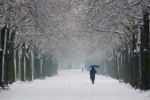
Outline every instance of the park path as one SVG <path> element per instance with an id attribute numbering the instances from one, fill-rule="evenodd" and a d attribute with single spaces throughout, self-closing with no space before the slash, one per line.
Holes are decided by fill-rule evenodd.
<path id="1" fill-rule="evenodd" d="M 119 81 L 111 78 L 99 75 L 96 75 L 96 80 L 94 86 L 91 82 L 89 78 L 89 73 L 85 71 L 86 72 L 81 72 L 81 70 L 60 70 L 56 76 L 51 77 L 44 80 L 35 80 L 32 82 L 17 82 L 12 85 L 11 84 L 9 90 L 0 91 L 0 100 L 150 100 L 150 91 L 145 92 L 143 91 L 133 89 L 130 85 L 123 83 L 119 83 Z"/>

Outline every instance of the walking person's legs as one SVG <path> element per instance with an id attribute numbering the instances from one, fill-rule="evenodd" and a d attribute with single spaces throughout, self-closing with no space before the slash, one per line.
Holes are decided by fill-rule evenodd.
<path id="1" fill-rule="evenodd" d="M 94 79 L 91 79 L 92 84 L 94 84 Z"/>

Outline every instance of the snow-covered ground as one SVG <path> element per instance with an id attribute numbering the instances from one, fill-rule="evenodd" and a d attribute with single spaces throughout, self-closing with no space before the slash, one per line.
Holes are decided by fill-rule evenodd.
<path id="1" fill-rule="evenodd" d="M 97 75 L 96 78 L 95 85 L 91 84 L 91 82 L 89 78 L 89 73 L 85 72 L 82 73 L 81 70 L 61 70 L 57 76 L 51 77 L 44 80 L 36 80 L 32 82 L 27 82 L 25 83 L 21 82 L 17 82 L 12 85 L 11 84 L 9 89 L 4 91 L 0 91 L 0 100 L 150 100 L 150 91 L 145 92 L 138 90 L 133 89 L 131 86 L 123 83 L 119 83 L 119 81 L 117 80 L 112 79 L 108 77 L 102 76 Z"/>

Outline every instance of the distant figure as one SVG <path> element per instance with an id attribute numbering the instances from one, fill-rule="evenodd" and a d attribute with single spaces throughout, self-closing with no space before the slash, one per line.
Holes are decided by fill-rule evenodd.
<path id="1" fill-rule="evenodd" d="M 90 71 L 90 78 L 92 82 L 92 84 L 94 84 L 95 76 L 96 72 L 97 73 L 95 68 L 93 66 L 92 69 Z"/>
<path id="2" fill-rule="evenodd" d="M 82 73 L 84 69 L 83 68 L 82 66 Z"/>

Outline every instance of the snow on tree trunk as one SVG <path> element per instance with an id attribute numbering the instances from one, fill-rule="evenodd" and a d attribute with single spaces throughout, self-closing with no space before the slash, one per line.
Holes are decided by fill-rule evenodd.
<path id="1" fill-rule="evenodd" d="M 34 54 L 32 50 L 31 53 L 31 69 L 32 77 L 32 81 L 34 78 Z"/>
<path id="2" fill-rule="evenodd" d="M 120 64 L 119 57 L 120 59 L 120 54 L 121 53 L 117 54 L 117 63 L 118 73 L 118 77 L 120 77 Z"/>
<path id="3" fill-rule="evenodd" d="M 4 81 L 4 67 L 5 69 L 4 64 L 5 60 L 4 62 L 5 56 L 3 53 L 2 62 L 2 81 Z"/>
<path id="4" fill-rule="evenodd" d="M 7 38 L 7 28 L 5 29 L 5 33 L 4 46 L 3 54 L 2 63 L 2 81 L 4 81 L 5 68 L 5 54 L 6 50 Z"/>
<path id="5" fill-rule="evenodd" d="M 24 55 L 24 82 L 26 79 L 26 59 Z"/>
<path id="6" fill-rule="evenodd" d="M 122 59 L 123 61 L 122 57 L 122 53 L 120 56 L 121 56 L 121 64 L 120 68 L 122 68 L 123 63 Z"/>
<path id="7" fill-rule="evenodd" d="M 138 31 L 138 46 L 139 58 L 138 62 L 139 66 L 139 81 L 141 85 L 141 83 L 142 75 L 141 77 L 142 73 L 141 66 L 141 26 L 139 24 Z"/>
<path id="8" fill-rule="evenodd" d="M 16 80 L 16 51 L 14 49 L 14 72 L 15 82 Z"/>
<path id="9" fill-rule="evenodd" d="M 41 57 L 40 64 L 40 74 L 42 77 L 43 72 L 42 74 L 43 70 L 42 72 L 43 61 Z"/>
<path id="10" fill-rule="evenodd" d="M 19 65 L 18 68 L 18 77 L 20 81 L 21 79 L 21 58 L 19 53 L 18 58 L 19 58 L 18 65 Z"/>

